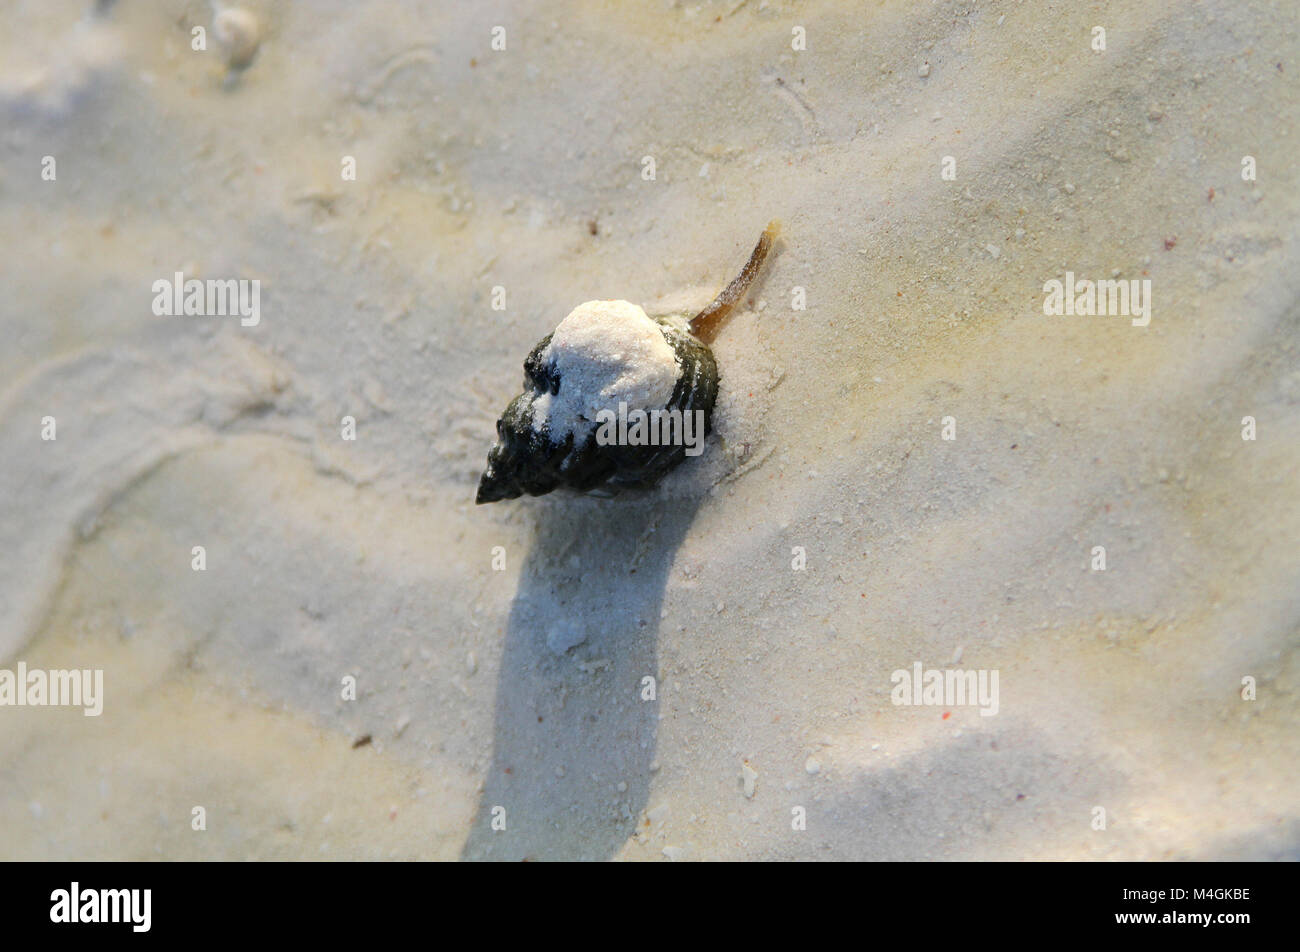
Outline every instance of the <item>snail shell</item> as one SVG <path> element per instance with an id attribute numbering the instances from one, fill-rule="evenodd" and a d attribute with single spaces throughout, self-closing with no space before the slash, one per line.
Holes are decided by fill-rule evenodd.
<path id="1" fill-rule="evenodd" d="M 625 489 L 650 488 L 686 458 L 686 445 L 627 445 L 599 442 L 592 417 L 572 417 L 571 408 L 549 399 L 565 395 L 566 379 L 552 344 L 555 331 L 535 346 L 524 362 L 525 388 L 511 403 L 497 423 L 498 441 L 488 454 L 487 466 L 479 484 L 476 503 L 485 503 L 527 495 L 543 495 L 559 488 L 598 495 L 614 495 Z M 669 346 L 677 370 L 667 402 L 648 406 L 628 406 L 628 410 L 680 410 L 684 416 L 701 410 L 704 427 L 701 439 L 711 431 L 711 418 L 718 391 L 718 370 L 710 348 L 691 334 L 684 321 L 667 318 L 651 319 L 629 302 L 590 302 L 621 305 L 638 313 Z M 606 367 L 610 380 L 635 367 Z M 606 401 L 616 405 L 619 394 L 613 394 Z M 543 416 L 554 405 L 555 411 Z"/>
<path id="2" fill-rule="evenodd" d="M 720 375 L 709 345 L 761 268 L 778 234 L 779 222 L 770 222 L 740 274 L 702 311 L 690 321 L 672 317 L 649 318 L 642 309 L 625 301 L 593 301 L 577 307 L 556 329 L 533 348 L 524 363 L 524 388 L 497 422 L 498 441 L 490 451 L 475 501 L 480 504 L 527 495 L 543 495 L 559 488 L 611 497 L 624 489 L 649 489 L 690 454 L 683 438 L 666 444 L 636 444 L 602 440 L 595 422 L 603 411 L 643 411 L 680 411 L 682 419 L 704 424 L 694 434 L 701 442 L 711 431 Z M 679 428 L 679 438 L 690 431 Z"/>

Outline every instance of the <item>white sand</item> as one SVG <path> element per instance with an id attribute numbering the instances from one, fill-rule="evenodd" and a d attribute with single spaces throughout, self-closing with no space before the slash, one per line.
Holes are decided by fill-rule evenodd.
<path id="1" fill-rule="evenodd" d="M 192 52 L 191 28 L 212 25 L 208 3 L 118 1 L 102 21 L 85 20 L 86 0 L 3 6 L 0 15 L 0 602 L 0 666 L 103 668 L 105 711 L 0 707 L 0 859 L 253 857 L 1199 859 L 1299 856 L 1300 252 L 1294 3 L 771 2 L 509 5 L 249 1 L 265 32 L 247 72 L 227 80 L 219 51 Z M 473 490 L 526 353 L 576 301 L 628 298 L 653 312 L 702 306 L 732 277 L 770 217 L 784 221 L 782 249 L 714 348 L 724 377 L 715 436 L 649 500 L 531 499 L 475 508 Z M 1153 319 L 1043 315 L 1043 284 L 1066 274 L 1151 280 Z M 154 316 L 151 285 L 175 274 L 261 280 L 261 318 Z M 1000 710 L 892 705 L 891 673 L 917 664 L 999 672 Z M 41 181 L 42 157 L 57 158 L 57 180 Z M 57 441 L 40 440 L 44 416 L 57 418 Z"/>

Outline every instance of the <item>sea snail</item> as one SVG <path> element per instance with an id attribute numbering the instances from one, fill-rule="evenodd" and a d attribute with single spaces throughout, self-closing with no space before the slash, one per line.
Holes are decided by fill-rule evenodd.
<path id="1" fill-rule="evenodd" d="M 559 488 L 609 497 L 625 489 L 649 489 L 689 455 L 698 455 L 711 426 L 711 418 L 718 391 L 718 369 L 709 345 L 761 269 L 778 234 L 779 222 L 769 222 L 741 273 L 700 313 L 688 322 L 680 316 L 650 318 L 641 307 L 626 301 L 590 301 L 580 305 L 532 349 L 524 363 L 524 391 L 514 398 L 496 424 L 498 440 L 489 453 L 475 500 L 480 504 L 527 495 L 541 496 Z"/>

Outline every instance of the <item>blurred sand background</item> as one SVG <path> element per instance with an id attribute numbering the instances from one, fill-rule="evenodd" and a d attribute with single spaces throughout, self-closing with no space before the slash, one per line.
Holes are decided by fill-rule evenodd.
<path id="1" fill-rule="evenodd" d="M 1297 14 L 1293 2 L 845 2 L 246 3 L 265 30 L 254 62 L 237 76 L 189 40 L 213 15 L 205 2 L 9 0 L 0 13 L 0 667 L 103 668 L 105 711 L 0 707 L 0 858 L 1254 859 L 1299 858 L 1300 284 Z M 556 496 L 475 508 L 473 488 L 528 349 L 578 303 L 593 298 L 701 303 L 731 277 L 769 217 L 785 222 L 782 251 L 715 348 L 724 377 L 717 437 L 649 499 L 608 501 Z M 1000 712 L 891 705 L 889 672 L 916 663 L 1000 671 Z M 153 315 L 151 284 L 174 274 L 261 280 L 261 321 Z M 1043 283 L 1065 273 L 1152 280 L 1153 318 L 1043 316 Z M 1092 546 L 1106 546 L 1107 571 L 1090 571 Z M 44 415 L 57 417 L 57 441 L 39 439 Z M 358 420 L 355 443 L 339 438 L 342 416 Z M 57 181 L 40 180 L 44 155 L 57 157 Z M 192 546 L 206 547 L 207 571 L 191 571 Z M 357 677 L 358 700 L 340 698 L 343 676 Z M 585 639 L 559 655 L 546 640 Z"/>

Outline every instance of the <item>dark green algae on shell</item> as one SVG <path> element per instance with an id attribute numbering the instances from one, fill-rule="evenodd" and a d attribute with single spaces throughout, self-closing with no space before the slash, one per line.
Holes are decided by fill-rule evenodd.
<path id="1" fill-rule="evenodd" d="M 610 497 L 625 489 L 650 489 L 686 458 L 685 445 L 639 445 L 599 444 L 594 426 L 584 438 L 570 432 L 557 439 L 545 422 L 540 430 L 533 429 L 533 402 L 544 393 L 558 394 L 565 383 L 552 363 L 545 363 L 542 356 L 551 342 L 553 333 L 537 343 L 524 362 L 524 392 L 515 397 L 497 423 L 498 441 L 488 454 L 487 467 L 480 480 L 475 503 L 481 504 L 528 495 L 539 496 L 561 489 Z M 664 407 L 627 407 L 631 410 L 680 410 L 684 414 L 703 411 L 704 438 L 712 431 L 712 415 L 718 392 L 718 370 L 713 354 L 705 343 L 665 318 L 653 318 L 674 352 L 679 368 L 673 395 Z"/>

